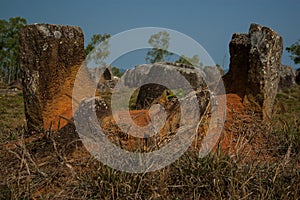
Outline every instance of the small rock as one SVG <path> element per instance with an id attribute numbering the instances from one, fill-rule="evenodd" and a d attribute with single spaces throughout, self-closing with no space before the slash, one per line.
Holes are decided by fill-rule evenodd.
<path id="1" fill-rule="evenodd" d="M 281 90 L 292 87 L 294 84 L 295 86 L 295 81 L 296 75 L 294 70 L 293 67 L 289 66 L 282 65 L 280 71 L 279 70 L 280 80 L 278 86 L 278 90 Z"/>

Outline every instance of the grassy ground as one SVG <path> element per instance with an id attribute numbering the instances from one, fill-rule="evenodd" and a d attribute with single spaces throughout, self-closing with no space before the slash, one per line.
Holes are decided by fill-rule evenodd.
<path id="1" fill-rule="evenodd" d="M 285 153 L 286 149 L 290 148 L 291 152 L 297 155 L 298 162 L 300 158 L 300 86 L 298 86 L 278 93 L 275 105 L 275 114 L 273 118 L 273 124 L 272 122 L 273 130 L 272 135 L 274 135 L 274 143 L 276 147 L 276 151 L 273 153 L 281 154 Z"/>
<path id="2" fill-rule="evenodd" d="M 19 135 L 20 129 L 21 131 L 25 123 L 24 109 L 23 98 L 22 93 L 13 93 L 11 94 L 0 94 L 0 143 L 2 143 L 6 141 L 17 139 Z"/>
<path id="3" fill-rule="evenodd" d="M 23 130 L 15 130 L 23 124 L 22 102 L 20 94 L 13 97 L 5 96 L 0 97 L 1 107 L 1 127 L 7 127 L 1 129 L 0 164 L 0 199 L 300 199 L 300 106 L 300 86 L 281 92 L 277 96 L 275 107 L 275 113 L 268 133 L 261 131 L 253 121 L 244 121 L 229 128 L 240 136 L 232 140 L 243 141 L 235 143 L 241 147 L 258 139 L 265 140 L 266 145 L 260 147 L 262 152 L 269 154 L 270 160 L 263 157 L 255 156 L 245 160 L 245 152 L 224 152 L 221 146 L 205 158 L 199 158 L 196 149 L 189 149 L 179 160 L 159 171 L 143 174 L 131 174 L 117 171 L 100 163 L 91 156 L 82 145 L 72 126 L 67 126 L 60 132 L 53 132 L 41 133 L 41 137 L 29 141 L 22 137 Z M 17 138 L 20 142 L 15 142 Z"/>

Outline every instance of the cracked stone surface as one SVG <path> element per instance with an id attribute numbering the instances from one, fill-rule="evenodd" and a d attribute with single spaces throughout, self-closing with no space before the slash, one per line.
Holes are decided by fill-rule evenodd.
<path id="1" fill-rule="evenodd" d="M 72 110 L 72 94 L 73 84 L 78 70 L 84 60 L 84 37 L 82 31 L 79 27 L 44 24 L 26 25 L 20 33 L 20 63 L 22 79 L 26 119 L 28 130 L 35 131 L 41 129 L 56 129 L 63 126 L 67 122 L 59 117 L 72 118 L 72 113 L 66 111 Z"/>
<path id="2" fill-rule="evenodd" d="M 283 47 L 282 37 L 272 29 L 256 24 L 251 24 L 248 34 L 233 34 L 229 47 L 230 47 L 230 68 L 228 73 L 224 77 L 227 93 L 234 93 L 239 95 L 243 99 L 243 103 L 253 108 L 257 111 L 261 112 L 264 119 L 269 118 L 272 114 L 273 105 L 278 88 L 280 78 L 281 62 Z"/>

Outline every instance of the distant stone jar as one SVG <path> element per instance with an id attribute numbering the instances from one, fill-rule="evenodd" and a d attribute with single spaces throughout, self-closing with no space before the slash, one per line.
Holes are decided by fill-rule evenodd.
<path id="1" fill-rule="evenodd" d="M 280 71 L 279 70 L 280 79 L 278 87 L 278 90 L 281 90 L 289 88 L 296 84 L 295 80 L 296 76 L 296 74 L 293 67 L 292 66 L 288 66 L 282 65 Z"/>

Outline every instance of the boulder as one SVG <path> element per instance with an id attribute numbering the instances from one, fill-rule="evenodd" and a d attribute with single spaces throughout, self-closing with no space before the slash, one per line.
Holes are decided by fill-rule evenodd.
<path id="1" fill-rule="evenodd" d="M 31 131 L 36 131 L 40 129 L 56 129 L 67 124 L 67 121 L 62 119 L 61 116 L 66 119 L 72 117 L 72 91 L 77 72 L 85 58 L 84 53 L 84 37 L 82 31 L 79 27 L 44 24 L 26 25 L 20 32 L 20 64 L 22 80 L 27 128 Z"/>
<path id="2" fill-rule="evenodd" d="M 157 63 L 153 64 L 146 64 L 137 66 L 135 70 L 127 70 L 126 75 L 125 85 L 132 86 L 130 85 L 135 85 L 139 82 L 142 83 L 146 82 L 149 84 L 144 84 L 140 87 L 136 103 L 137 109 L 144 109 L 149 108 L 154 100 L 161 96 L 164 91 L 172 88 L 167 88 L 163 85 L 169 85 L 174 88 L 179 88 L 184 91 L 189 89 L 184 87 L 181 82 L 177 79 L 175 73 L 178 72 L 187 80 L 191 88 L 195 90 L 199 89 L 206 87 L 205 79 L 205 74 L 199 70 L 191 66 L 186 65 L 178 63 Z M 147 77 L 145 81 L 139 78 L 141 77 Z M 160 80 L 162 84 L 156 84 L 160 82 Z M 172 78 L 166 78 L 170 76 Z M 171 74 L 174 73 L 174 75 Z M 144 75 L 147 74 L 147 76 Z"/>
<path id="3" fill-rule="evenodd" d="M 88 69 L 91 76 L 91 79 L 97 82 L 97 88 L 101 94 L 102 91 L 103 92 L 112 92 L 112 90 L 115 86 L 118 80 L 119 79 L 115 77 L 112 71 L 110 66 L 106 66 L 104 67 L 100 67 L 90 68 Z"/>
<path id="4" fill-rule="evenodd" d="M 251 24 L 248 34 L 234 34 L 230 43 L 230 68 L 228 73 L 224 77 L 225 86 L 228 93 L 235 93 L 239 95 L 243 98 L 243 103 L 251 107 L 255 110 L 261 112 L 264 119 L 267 119 L 271 116 L 274 102 L 277 91 L 280 78 L 281 60 L 283 46 L 282 37 L 270 28 L 255 24 Z"/>
<path id="5" fill-rule="evenodd" d="M 280 80 L 278 86 L 278 90 L 281 90 L 292 87 L 295 83 L 296 74 L 292 66 L 288 66 L 282 65 L 280 71 L 279 70 Z"/>
<path id="6" fill-rule="evenodd" d="M 101 67 L 89 68 L 89 73 L 91 74 L 91 78 L 95 81 L 97 81 L 101 84 L 105 83 L 105 81 L 112 80 L 114 76 L 110 67 L 108 66 L 104 67 Z"/>
<path id="7" fill-rule="evenodd" d="M 140 149 L 143 148 L 143 151 L 152 151 L 164 146 L 173 139 L 180 139 L 176 135 L 178 131 L 185 132 L 194 130 L 192 133 L 195 134 L 195 125 L 192 129 L 190 124 L 197 124 L 199 119 L 206 113 L 210 100 L 210 92 L 207 88 L 203 88 L 196 91 L 185 97 L 179 101 L 177 97 L 166 98 L 166 94 L 167 90 L 163 91 L 162 95 L 156 99 L 155 103 L 161 104 L 158 106 L 151 106 L 151 112 L 147 110 L 145 119 L 142 121 L 147 122 L 141 125 L 141 116 L 145 113 L 145 110 L 139 110 L 140 113 L 135 115 L 130 112 L 131 117 L 135 119 L 138 117 L 140 119 L 137 124 L 140 126 L 145 126 L 151 121 L 152 125 L 151 130 L 141 132 L 142 138 L 144 142 L 144 146 L 138 145 Z M 118 110 L 116 113 L 116 117 L 123 121 L 117 125 L 111 113 L 111 109 L 101 97 L 95 97 L 83 99 L 74 115 L 74 120 L 76 125 L 77 131 L 86 142 L 97 141 L 97 145 L 103 141 L 103 135 L 109 138 L 118 145 L 125 145 L 125 149 L 128 141 L 131 140 L 129 148 L 132 148 L 133 143 L 139 140 L 137 137 L 132 138 L 127 135 L 129 131 L 135 132 L 135 128 L 131 126 L 127 116 L 125 111 Z M 199 108 L 199 112 L 200 116 L 196 115 L 195 108 L 193 103 L 193 95 L 195 95 Z M 118 126 L 127 129 L 126 133 L 121 131 Z M 165 124 L 161 124 L 164 117 L 164 115 L 166 118 Z M 185 106 L 186 109 L 181 110 L 181 106 Z M 157 131 L 155 135 L 151 135 L 153 131 Z M 180 118 L 184 113 L 185 119 Z M 162 113 L 166 110 L 166 116 Z M 104 128 L 100 130 L 99 125 Z M 92 133 L 99 133 L 97 134 L 90 134 Z M 162 110 L 160 106 L 164 108 Z"/>
<path id="8" fill-rule="evenodd" d="M 169 99 L 162 104 L 160 103 L 164 108 L 167 112 L 166 122 L 165 123 L 163 127 L 158 133 L 156 138 L 152 138 L 147 142 L 155 146 L 155 144 L 159 147 L 160 147 L 168 143 L 174 136 L 177 132 L 179 128 L 182 125 L 180 121 L 181 119 L 180 105 L 178 100 L 179 99 L 175 98 L 173 99 Z M 206 110 L 209 105 L 210 99 L 210 92 L 207 88 L 204 88 L 197 90 L 195 94 L 196 94 L 197 100 L 198 101 L 200 118 L 204 116 L 204 115 L 209 113 L 205 113 Z M 196 118 L 199 116 L 194 116 L 192 115 L 193 111 L 192 108 L 187 107 L 188 110 L 185 112 L 190 113 L 189 118 L 191 118 L 186 120 L 188 121 L 192 121 L 192 118 Z M 161 96 L 164 97 L 164 95 Z"/>
<path id="9" fill-rule="evenodd" d="M 83 123 L 84 128 L 87 124 L 82 122 L 86 120 L 89 121 L 92 116 L 96 117 L 100 123 L 100 125 L 103 125 L 104 118 L 111 115 L 111 109 L 109 106 L 102 97 L 98 96 L 94 96 L 96 97 L 86 98 L 82 99 L 78 106 L 78 108 L 74 114 L 74 120 L 77 126 L 80 124 L 81 127 Z M 89 133 L 89 130 L 84 132 Z"/>

